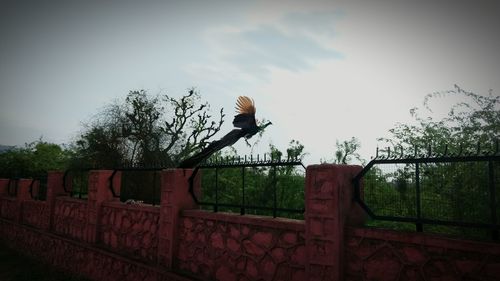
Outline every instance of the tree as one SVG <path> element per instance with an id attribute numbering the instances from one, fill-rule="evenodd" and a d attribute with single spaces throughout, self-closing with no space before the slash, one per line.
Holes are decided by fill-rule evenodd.
<path id="1" fill-rule="evenodd" d="M 349 140 L 345 140 L 340 142 L 336 139 L 336 147 L 337 149 L 335 153 L 335 158 L 334 163 L 341 164 L 350 164 L 355 159 L 362 163 L 364 162 L 361 157 L 357 151 L 360 147 L 360 141 L 355 137 L 353 137 Z"/>
<path id="2" fill-rule="evenodd" d="M 11 177 L 19 177 L 28 178 L 46 175 L 47 172 L 51 170 L 64 170 L 67 166 L 71 152 L 56 144 L 46 142 L 41 139 L 40 140 L 25 144 L 25 146 L 20 148 L 15 148 L 0 154 L 0 176 L 8 178 Z"/>
<path id="3" fill-rule="evenodd" d="M 224 114 L 221 108 L 218 120 L 213 120 L 208 103 L 200 103 L 200 94 L 191 88 L 187 94 L 179 98 L 174 98 L 167 95 L 159 96 L 150 96 L 145 90 L 135 91 L 130 91 L 124 102 L 116 102 L 104 108 L 85 128 L 79 139 L 75 142 L 76 160 L 77 165 L 104 168 L 110 168 L 128 165 L 158 165 L 173 167 L 182 159 L 205 147 L 209 139 L 219 131 L 224 121 Z"/>
<path id="4" fill-rule="evenodd" d="M 416 123 L 412 124 L 398 124 L 389 131 L 390 137 L 378 139 L 388 146 L 380 154 L 389 154 L 401 157 L 431 157 L 445 155 L 465 155 L 498 152 L 498 141 L 500 137 L 500 96 L 494 96 L 492 92 L 487 95 L 481 95 L 466 91 L 456 85 L 453 90 L 433 93 L 426 96 L 423 104 L 428 113 L 432 113 L 431 102 L 437 99 L 451 97 L 460 101 L 452 105 L 446 117 L 439 119 L 429 116 L 423 117 L 419 107 L 409 110 Z M 490 220 L 488 181 L 488 167 L 486 162 L 468 162 L 455 163 L 421 163 L 419 180 L 420 184 L 421 212 L 424 217 L 444 220 L 486 222 Z M 365 198 L 376 198 L 369 199 L 376 209 L 382 210 L 379 214 L 402 216 L 415 216 L 416 200 L 415 196 L 416 164 L 397 164 L 389 171 L 375 169 L 365 177 L 365 182 L 377 178 L 377 187 L 371 188 L 369 182 L 365 187 Z M 484 237 L 484 232 L 476 230 L 451 228 L 442 226 L 425 226 L 435 231 L 462 235 Z M 494 174 L 500 173 L 500 165 L 494 163 Z M 391 210 L 391 214 L 385 213 L 384 209 Z M 399 193 L 397 197 L 392 194 Z"/>
<path id="5" fill-rule="evenodd" d="M 261 167 L 250 167 L 244 168 L 244 181 L 245 205 L 250 206 L 273 207 L 275 194 L 278 208 L 291 208 L 300 209 L 304 208 L 304 195 L 305 173 L 304 169 L 299 166 L 265 166 Z M 217 176 L 216 169 L 204 169 L 202 173 L 202 201 L 207 202 L 215 202 L 216 194 L 219 203 L 232 204 L 237 204 L 242 202 L 243 168 L 239 167 L 226 167 L 217 169 Z M 285 153 L 272 144 L 269 145 L 269 151 L 266 156 L 266 160 L 302 160 L 305 155 L 304 151 L 304 147 L 298 140 L 291 140 Z M 219 152 L 210 159 L 214 162 L 224 161 L 224 159 L 231 160 L 238 155 L 234 149 L 226 152 Z M 272 211 L 256 210 L 249 209 L 245 212 L 249 214 L 272 215 Z M 239 212 L 239 209 L 234 207 L 218 208 L 225 211 Z M 301 218 L 301 215 L 291 215 L 287 213 L 281 213 L 278 215 L 294 218 Z M 218 193 L 215 192 L 215 188 L 218 188 Z"/>
<path id="6" fill-rule="evenodd" d="M 500 96 L 494 96 L 491 90 L 487 96 L 481 95 L 466 91 L 456 85 L 454 89 L 448 91 L 431 93 L 426 96 L 423 104 L 429 113 L 433 113 L 430 104 L 434 99 L 450 96 L 463 100 L 452 105 L 446 117 L 440 120 L 435 120 L 430 116 L 422 117 L 420 113 L 420 109 L 416 107 L 410 110 L 410 114 L 415 120 L 415 124 L 403 124 L 399 123 L 393 128 L 389 130 L 390 136 L 386 138 L 379 138 L 383 143 L 407 154 L 420 154 L 428 152 L 429 147 L 433 150 L 437 149 L 443 151 L 446 144 L 455 145 L 454 149 L 457 153 L 460 149 L 460 146 L 465 149 L 476 149 L 477 143 L 483 144 L 483 148 L 492 150 L 494 144 L 500 137 Z"/>

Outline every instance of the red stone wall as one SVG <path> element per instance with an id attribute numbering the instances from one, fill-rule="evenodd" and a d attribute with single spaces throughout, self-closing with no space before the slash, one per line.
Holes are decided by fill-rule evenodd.
<path id="1" fill-rule="evenodd" d="M 452 239 L 430 234 L 407 232 L 401 232 L 390 230 L 363 228 L 348 228 L 345 249 L 347 260 L 345 264 L 346 280 L 372 280 L 376 281 L 411 280 L 500 280 L 500 244 L 478 242 Z"/>
<path id="2" fill-rule="evenodd" d="M 22 223 L 42 229 L 49 229 L 50 225 L 50 207 L 48 203 L 44 201 L 26 201 L 22 203 L 22 213 L 21 217 Z"/>
<path id="3" fill-rule="evenodd" d="M 277 219 L 265 217 L 247 216 L 219 213 L 215 213 L 199 210 L 184 211 L 180 219 L 179 232 L 178 268 L 209 280 L 219 280 L 223 281 L 236 280 L 305 280 L 305 256 L 304 221 Z"/>
<path id="4" fill-rule="evenodd" d="M 0 178 L 0 196 L 5 195 L 8 193 L 8 187 L 9 179 L 6 179 Z"/>
<path id="5" fill-rule="evenodd" d="M 449 239 L 421 233 L 409 233 L 354 227 L 352 221 L 362 221 L 352 199 L 352 177 L 361 167 L 336 165 L 315 165 L 307 168 L 306 179 L 305 221 L 222 213 L 215 213 L 199 210 L 188 192 L 188 181 L 192 170 L 162 170 L 161 203 L 159 207 L 122 204 L 109 191 L 109 178 L 113 171 L 90 171 L 89 176 L 89 196 L 87 201 L 66 197 L 62 187 L 63 173 L 48 173 L 47 202 L 35 202 L 29 198 L 25 183 L 16 198 L 5 196 L 5 181 L 0 181 L 0 239 L 20 251 L 77 274 L 82 274 L 93 280 L 149 280 L 153 281 L 186 280 L 173 274 L 180 272 L 197 280 L 287 280 L 375 280 L 500 280 L 500 244 L 484 243 Z"/>
<path id="6" fill-rule="evenodd" d="M 42 231 L 16 224 L 0 219 L 0 239 L 7 241 L 9 246 L 16 250 L 64 270 L 84 276 L 92 280 L 113 281 L 189 281 L 189 279 L 161 270 L 155 266 L 148 265 L 136 262 L 126 258 L 106 251 L 100 250 L 88 244 L 68 239 Z"/>
<path id="7" fill-rule="evenodd" d="M 53 231 L 67 237 L 86 241 L 88 239 L 87 226 L 87 201 L 65 197 L 59 197 L 55 199 L 53 219 Z"/>
<path id="8" fill-rule="evenodd" d="M 310 280 L 342 280 L 344 275 L 342 264 L 343 264 L 345 259 L 343 250 L 344 244 L 344 230 L 350 219 L 352 219 L 348 212 L 357 208 L 352 205 L 352 178 L 361 170 L 361 166 L 338 165 L 322 164 L 307 167 L 306 176 L 305 209 L 307 261 L 306 270 L 306 274 Z"/>
<path id="9" fill-rule="evenodd" d="M 158 253 L 158 243 L 159 207 L 144 205 L 128 205 L 117 202 L 105 203 L 102 206 L 99 231 L 99 242 L 114 251 L 123 254 L 138 257 L 150 261 L 156 261 Z"/>
<path id="10" fill-rule="evenodd" d="M 15 221 L 17 221 L 19 217 L 20 209 L 20 202 L 17 201 L 15 197 L 0 197 L 0 217 L 10 220 Z"/>

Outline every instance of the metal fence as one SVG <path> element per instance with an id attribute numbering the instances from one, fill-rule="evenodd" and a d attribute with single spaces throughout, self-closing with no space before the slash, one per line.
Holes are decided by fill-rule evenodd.
<path id="1" fill-rule="evenodd" d="M 419 155 L 415 154 L 403 156 L 403 153 L 394 154 L 387 150 L 385 156 L 376 155 L 353 180 L 355 188 L 355 200 L 369 215 L 373 220 L 397 223 L 396 228 L 410 229 L 412 223 L 416 231 L 424 231 L 488 238 L 498 240 L 500 227 L 499 221 L 500 215 L 499 197 L 500 189 L 500 155 L 498 151 L 491 153 L 462 153 L 447 153 L 435 154 L 429 149 L 427 155 Z"/>
<path id="2" fill-rule="evenodd" d="M 30 185 L 29 190 L 30 195 L 32 199 L 37 200 L 44 201 L 46 200 L 47 192 L 47 175 L 42 175 L 33 178 Z"/>
<path id="3" fill-rule="evenodd" d="M 120 198 L 120 201 L 125 202 L 133 202 L 144 203 L 154 205 L 158 205 L 160 202 L 161 187 L 160 178 L 160 171 L 166 168 L 160 167 L 126 167 L 114 170 L 110 178 L 109 188 L 115 198 Z M 120 190 L 119 194 L 114 188 L 116 181 L 116 175 L 119 171 L 121 175 L 120 184 Z"/>
<path id="4" fill-rule="evenodd" d="M 8 196 L 15 197 L 17 196 L 17 192 L 19 180 L 18 178 L 9 178 L 7 192 Z"/>
<path id="5" fill-rule="evenodd" d="M 248 157 L 216 158 L 195 168 L 192 175 L 189 179 L 189 191 L 195 202 L 204 208 L 213 210 L 215 212 L 223 211 L 228 212 L 238 212 L 242 215 L 248 214 L 263 215 L 276 217 L 303 218 L 304 208 L 304 196 L 305 168 L 299 159 L 284 159 L 278 158 L 274 159 L 266 156 Z M 196 176 L 201 177 L 201 191 L 196 191 L 194 185 Z"/>
<path id="6" fill-rule="evenodd" d="M 63 185 L 64 191 L 74 198 L 83 199 L 88 199 L 88 181 L 89 173 L 90 169 L 70 169 L 65 171 L 63 178 Z"/>

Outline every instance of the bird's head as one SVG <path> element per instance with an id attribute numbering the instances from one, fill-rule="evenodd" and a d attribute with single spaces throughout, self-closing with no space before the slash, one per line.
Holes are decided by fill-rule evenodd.
<path id="1" fill-rule="evenodd" d="M 258 126 L 258 130 L 261 131 L 263 130 L 270 125 L 272 125 L 272 122 L 271 121 L 267 121 L 267 122 L 262 124 Z"/>

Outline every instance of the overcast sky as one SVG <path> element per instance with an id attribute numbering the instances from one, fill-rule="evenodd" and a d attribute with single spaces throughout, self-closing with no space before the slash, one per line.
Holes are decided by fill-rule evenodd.
<path id="1" fill-rule="evenodd" d="M 361 154 L 366 158 L 374 155 L 378 137 L 385 136 L 395 122 L 410 122 L 409 108 L 422 105 L 425 94 L 452 89 L 454 84 L 476 93 L 487 94 L 490 88 L 496 96 L 500 91 L 500 1 L 8 1 L 0 0 L 0 145 L 21 145 L 43 136 L 44 140 L 59 143 L 70 143 L 78 134 L 82 122 L 87 121 L 105 105 L 117 99 L 123 99 L 129 90 L 144 89 L 153 94 L 162 93 L 178 96 L 186 93 L 186 89 L 195 87 L 214 110 L 224 107 L 227 114 L 226 127 L 216 138 L 230 130 L 235 100 L 240 95 L 249 95 L 256 101 L 257 117 L 271 120 L 274 125 L 267 128 L 259 149 L 265 149 L 270 142 L 284 150 L 291 139 L 300 140 L 310 154 L 307 163 L 318 163 L 320 159 L 333 159 L 335 141 L 357 136 L 362 142 Z M 442 97 L 431 104 L 437 114 L 446 112 L 454 98 Z M 242 154 L 250 151 L 241 143 L 238 147 Z"/>

